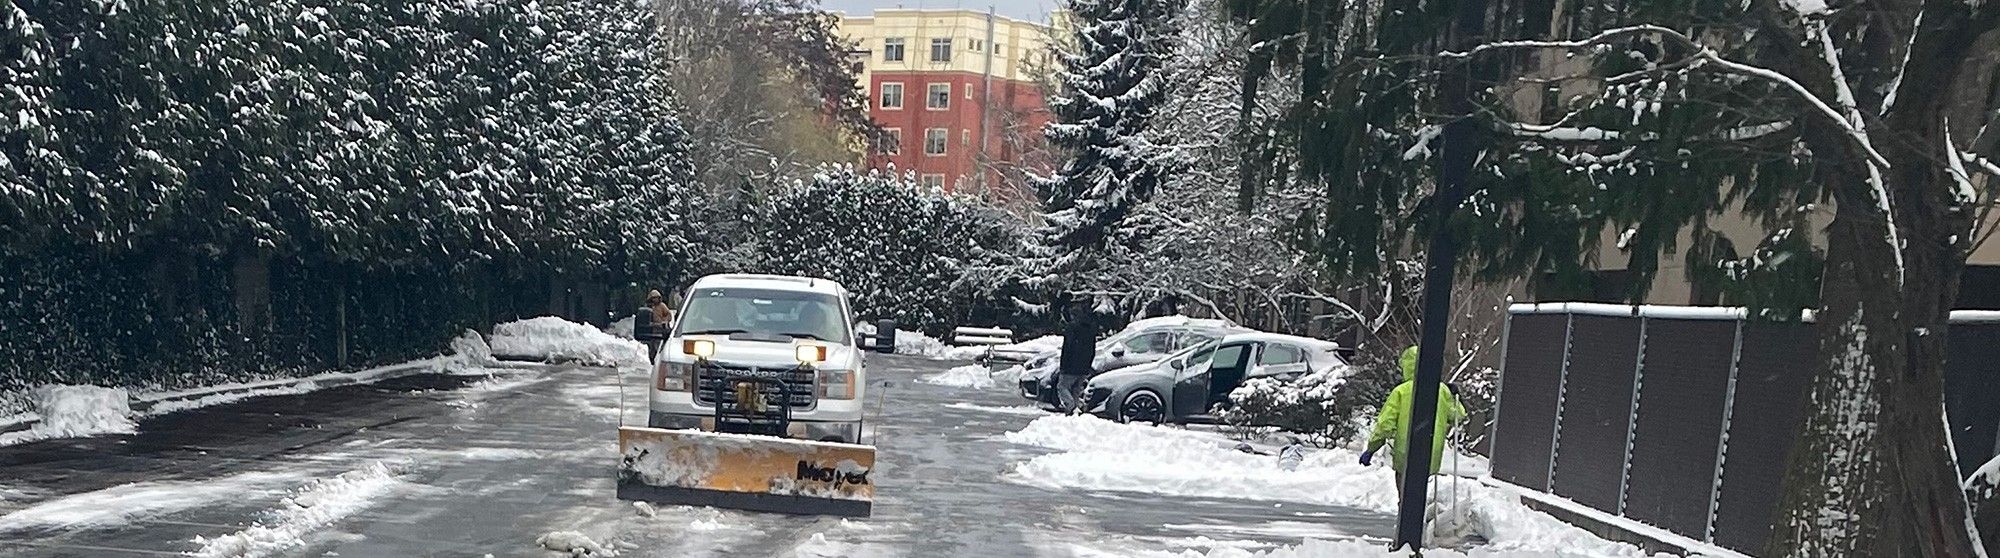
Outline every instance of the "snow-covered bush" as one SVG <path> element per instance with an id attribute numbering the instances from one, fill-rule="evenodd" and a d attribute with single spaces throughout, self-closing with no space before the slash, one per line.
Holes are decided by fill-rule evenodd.
<path id="1" fill-rule="evenodd" d="M 1250 379 L 1230 393 L 1231 405 L 1220 413 L 1222 419 L 1231 426 L 1239 428 L 1275 427 L 1300 436 L 1303 441 L 1319 447 L 1330 447 L 1338 445 L 1353 437 L 1362 426 L 1356 420 L 1371 404 L 1354 395 L 1357 390 L 1348 388 L 1350 370 L 1335 369 L 1310 373 L 1290 382 L 1268 377 Z"/>
<path id="2" fill-rule="evenodd" d="M 754 214 L 756 235 L 741 265 L 747 271 L 818 276 L 838 281 L 851 291 L 856 314 L 862 319 L 895 318 L 903 326 L 937 335 L 963 323 L 990 323 L 997 304 L 986 303 L 987 277 L 974 271 L 1013 259 L 1019 245 L 1020 226 L 1015 216 L 970 199 L 921 187 L 908 177 L 838 166 L 825 168 L 810 180 L 770 194 Z"/>

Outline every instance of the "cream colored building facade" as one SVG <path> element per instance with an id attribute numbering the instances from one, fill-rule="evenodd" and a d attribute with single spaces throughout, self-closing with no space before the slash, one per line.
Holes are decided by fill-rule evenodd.
<path id="1" fill-rule="evenodd" d="M 991 76 L 997 79 L 1032 81 L 1035 76 L 1029 68 L 1046 68 L 1050 62 L 1047 47 L 1052 28 L 1045 24 L 965 9 L 878 9 L 872 15 L 860 16 L 841 15 L 838 21 L 839 29 L 845 37 L 858 43 L 858 49 L 873 55 L 863 59 L 859 82 L 866 87 L 874 72 L 929 72 L 952 71 Z M 950 48 L 948 61 L 934 62 L 934 47 Z M 886 55 L 899 47 L 902 53 L 900 57 Z"/>

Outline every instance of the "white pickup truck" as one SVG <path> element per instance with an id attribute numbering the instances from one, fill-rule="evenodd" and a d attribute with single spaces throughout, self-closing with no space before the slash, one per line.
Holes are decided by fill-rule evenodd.
<path id="1" fill-rule="evenodd" d="M 827 279 L 770 275 L 726 274 L 703 277 L 693 284 L 654 363 L 655 372 L 650 392 L 649 427 L 667 429 L 687 429 L 769 435 L 817 441 L 860 443 L 867 380 L 861 345 L 845 288 Z M 893 338 L 888 338 L 886 350 L 893 351 Z"/>

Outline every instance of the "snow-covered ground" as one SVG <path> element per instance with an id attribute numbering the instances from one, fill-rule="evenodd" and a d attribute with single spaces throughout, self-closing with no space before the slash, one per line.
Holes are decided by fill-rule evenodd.
<path id="1" fill-rule="evenodd" d="M 1004 436 L 1010 442 L 1059 450 L 1018 464 L 1009 480 L 1042 488 L 1144 493 L 1195 497 L 1264 500 L 1278 503 L 1330 504 L 1393 513 L 1397 504 L 1393 489 L 1393 474 L 1385 463 L 1360 466 L 1356 450 L 1341 448 L 1313 452 L 1294 472 L 1281 469 L 1275 457 L 1237 451 L 1238 443 L 1218 433 L 1175 428 L 1113 423 L 1092 417 L 1050 415 Z M 1647 555 L 1635 546 L 1608 541 L 1524 506 L 1514 494 L 1471 480 L 1442 475 L 1438 479 L 1439 526 L 1431 536 L 1441 545 L 1467 549 L 1429 556 L 1521 556 L 1638 557 Z M 1380 541 L 1344 540 L 1310 540 L 1301 545 L 1257 550 L 1239 545 L 1212 545 L 1206 549 L 1141 555 L 1198 558 L 1296 558 L 1393 556 Z"/>
<path id="2" fill-rule="evenodd" d="M 554 317 L 544 316 L 496 325 L 489 341 L 492 354 L 504 358 L 550 362 L 571 362 L 588 365 L 645 367 L 648 352 L 645 345 L 631 339 L 622 338 L 591 326 L 568 321 Z"/>
<path id="3" fill-rule="evenodd" d="M 484 373 L 481 367 L 493 363 L 492 352 L 479 333 L 468 330 L 452 341 L 448 352 L 440 356 L 387 366 L 347 372 L 328 372 L 300 378 L 281 378 L 248 382 L 234 382 L 183 390 L 136 389 L 83 385 L 46 385 L 30 390 L 26 397 L 34 405 L 34 411 L 0 419 L 0 425 L 31 424 L 27 429 L 0 434 L 0 447 L 37 440 L 135 433 L 138 419 L 237 402 L 248 398 L 301 394 L 335 386 L 369 383 L 413 372 Z"/>
<path id="4" fill-rule="evenodd" d="M 262 520 L 240 531 L 211 538 L 197 537 L 194 542 L 201 548 L 189 554 L 203 558 L 254 558 L 275 555 L 306 544 L 306 537 L 318 530 L 370 506 L 373 502 L 394 490 L 401 484 L 391 466 L 382 462 L 374 462 L 362 468 L 346 472 L 334 477 L 313 481 L 295 490 Z"/>
<path id="5" fill-rule="evenodd" d="M 996 385 L 992 372 L 983 365 L 975 364 L 967 364 L 952 368 L 946 371 L 921 377 L 918 381 L 936 385 L 977 389 L 987 389 Z"/>
<path id="6" fill-rule="evenodd" d="M 1061 336 L 1045 336 L 1039 338 L 1015 343 L 991 346 L 976 345 L 951 347 L 942 354 L 942 358 L 953 360 L 971 360 L 989 352 L 1025 356 L 1031 356 L 1061 348 Z"/>

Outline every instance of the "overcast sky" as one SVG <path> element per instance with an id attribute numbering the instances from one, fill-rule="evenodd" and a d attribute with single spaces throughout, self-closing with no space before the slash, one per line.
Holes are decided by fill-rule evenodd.
<path id="1" fill-rule="evenodd" d="M 931 9 L 956 8 L 984 10 L 991 6 L 997 14 L 1035 22 L 1045 22 L 1047 14 L 1055 4 L 1054 0 L 821 0 L 822 7 L 829 11 L 840 11 L 852 15 L 865 15 L 879 8 L 894 8 Z"/>

